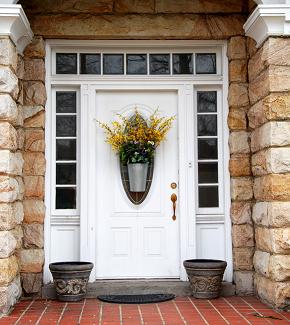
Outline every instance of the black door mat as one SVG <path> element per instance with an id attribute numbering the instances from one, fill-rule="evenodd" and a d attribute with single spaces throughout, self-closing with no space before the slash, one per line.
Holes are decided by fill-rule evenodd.
<path id="1" fill-rule="evenodd" d="M 96 298 L 104 302 L 116 303 L 121 304 L 138 304 L 155 303 L 167 301 L 171 300 L 175 298 L 175 295 L 171 294 L 142 294 L 138 295 L 100 295 Z"/>

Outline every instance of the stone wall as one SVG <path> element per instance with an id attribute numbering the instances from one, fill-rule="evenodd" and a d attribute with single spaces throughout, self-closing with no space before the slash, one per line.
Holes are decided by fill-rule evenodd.
<path id="1" fill-rule="evenodd" d="M 24 187 L 22 170 L 24 161 L 21 151 L 23 146 L 23 109 L 22 111 L 23 98 L 22 83 L 17 79 L 22 76 L 23 71 L 22 58 L 18 56 L 15 46 L 7 36 L 0 38 L 0 271 L 0 313 L 7 313 L 11 307 L 21 295 L 21 289 L 18 264 L 17 255 L 22 245 L 22 240 L 23 234 L 21 225 L 23 218 L 23 197 Z"/>
<path id="2" fill-rule="evenodd" d="M 23 205 L 24 209 L 23 232 L 23 243 L 22 248 L 19 252 L 20 269 L 22 286 L 25 294 L 34 294 L 40 291 L 42 283 L 42 272 L 44 260 L 44 231 L 43 226 L 45 213 L 44 198 L 45 150 L 44 130 L 45 122 L 45 113 L 44 108 L 46 100 L 45 81 L 45 47 L 44 40 L 40 37 L 35 37 L 31 44 L 27 46 L 24 52 L 23 65 L 24 65 L 23 84 L 24 93 L 23 100 L 23 116 L 24 142 L 22 155 L 24 160 L 23 171 L 25 189 Z"/>
<path id="3" fill-rule="evenodd" d="M 229 146 L 231 155 L 229 165 L 229 169 L 231 177 L 231 196 L 232 202 L 231 209 L 232 231 L 234 278 L 236 285 L 236 293 L 239 295 L 250 295 L 254 293 L 253 282 L 253 273 L 254 235 L 252 216 L 253 184 L 251 166 L 250 143 L 250 133 L 247 113 L 249 108 L 248 83 L 248 73 L 247 69 L 248 59 L 248 47 L 252 45 L 249 40 L 242 36 L 237 36 L 230 39 L 228 45 L 229 71 L 229 95 L 228 99 L 229 105 L 228 125 L 230 130 Z"/>
<path id="4" fill-rule="evenodd" d="M 248 67 L 249 75 L 249 95 L 251 107 L 248 113 L 249 125 L 253 130 L 251 137 L 252 163 L 252 170 L 254 177 L 254 185 L 253 189 L 256 202 L 253 207 L 253 216 L 255 231 L 256 246 L 254 258 L 255 276 L 255 287 L 258 294 L 262 299 L 276 307 L 282 307 L 290 303 L 290 176 L 290 92 L 290 38 L 269 38 L 257 52 L 251 54 Z"/>

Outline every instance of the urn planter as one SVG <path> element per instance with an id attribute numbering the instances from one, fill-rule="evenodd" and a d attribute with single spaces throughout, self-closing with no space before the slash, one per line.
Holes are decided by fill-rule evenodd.
<path id="1" fill-rule="evenodd" d="M 220 296 L 223 275 L 227 265 L 227 262 L 221 260 L 199 259 L 190 259 L 192 260 L 187 260 L 183 263 L 186 270 L 191 287 L 192 291 L 192 295 L 194 298 L 207 299 L 211 299 L 216 298 Z"/>
<path id="2" fill-rule="evenodd" d="M 51 271 L 56 292 L 56 296 L 58 300 L 62 301 L 73 302 L 82 300 L 86 296 L 87 285 L 91 271 L 93 267 L 93 263 L 87 262 L 58 262 L 56 263 L 51 263 L 49 266 L 50 271 Z"/>
<path id="3" fill-rule="evenodd" d="M 129 163 L 127 164 L 128 168 L 129 182 L 130 191 L 133 192 L 145 192 L 146 188 L 147 175 L 148 169 L 148 163 Z"/>

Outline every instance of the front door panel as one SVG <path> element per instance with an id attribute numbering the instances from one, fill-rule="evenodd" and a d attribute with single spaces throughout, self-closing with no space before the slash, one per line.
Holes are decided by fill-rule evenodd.
<path id="1" fill-rule="evenodd" d="M 95 181 L 96 187 L 96 226 L 97 230 L 96 247 L 97 257 L 96 266 L 97 278 L 170 278 L 179 277 L 179 222 L 177 209 L 177 221 L 172 220 L 173 209 L 170 197 L 172 193 L 178 194 L 178 186 L 175 190 L 170 187 L 172 182 L 178 183 L 178 155 L 177 132 L 177 117 L 165 140 L 158 148 L 156 152 L 153 180 L 150 191 L 144 202 L 139 205 L 134 205 L 128 198 L 123 187 L 121 179 L 118 156 L 105 141 L 103 130 L 96 125 L 95 133 L 96 139 L 96 165 L 96 177 Z M 119 113 L 129 116 L 133 115 L 136 106 L 144 117 L 148 117 L 158 107 L 161 116 L 168 116 L 177 115 L 177 92 L 164 90 L 130 90 L 109 90 L 107 91 L 97 91 L 95 103 L 95 117 L 104 122 L 110 122 L 116 119 L 115 113 Z"/>

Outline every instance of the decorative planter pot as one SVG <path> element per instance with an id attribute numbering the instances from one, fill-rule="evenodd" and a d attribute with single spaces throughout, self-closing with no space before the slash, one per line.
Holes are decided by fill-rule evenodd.
<path id="1" fill-rule="evenodd" d="M 224 272 L 227 266 L 227 262 L 219 260 L 199 259 L 193 259 L 191 260 L 187 260 L 183 263 L 187 273 L 190 284 L 192 289 L 192 293 L 193 297 L 197 298 L 206 299 L 211 299 L 219 297 L 221 290 L 221 286 Z"/>
<path id="2" fill-rule="evenodd" d="M 87 262 L 60 262 L 56 263 L 50 263 L 49 268 L 52 274 L 55 288 L 56 292 L 56 296 L 58 300 L 71 302 L 79 301 L 83 299 L 86 295 L 87 285 L 91 271 L 93 267 L 93 263 Z"/>
<path id="3" fill-rule="evenodd" d="M 130 191 L 133 192 L 145 192 L 146 188 L 146 184 L 148 168 L 148 163 L 129 163 L 128 165 L 127 163 L 128 169 L 129 179 L 129 183 Z"/>

